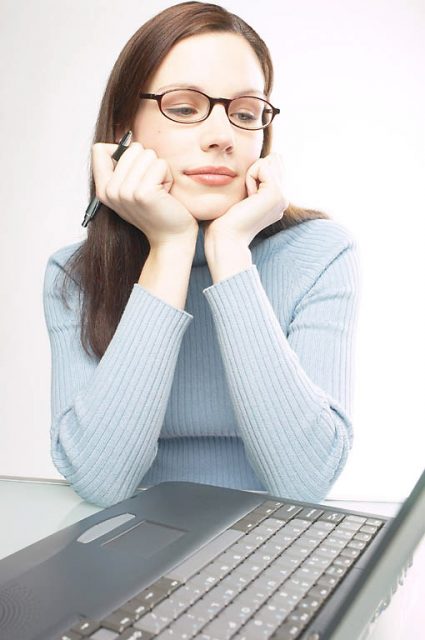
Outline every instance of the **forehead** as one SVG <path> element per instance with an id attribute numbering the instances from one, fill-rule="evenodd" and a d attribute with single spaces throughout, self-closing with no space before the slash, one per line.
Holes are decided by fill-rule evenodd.
<path id="1" fill-rule="evenodd" d="M 248 42 L 241 36 L 231 33 L 206 33 L 184 39 L 176 44 L 166 56 L 152 79 L 148 90 L 156 92 L 177 84 L 191 86 L 198 86 L 211 95 L 231 95 L 249 89 L 264 92 L 264 77 L 261 66 L 256 54 Z"/>

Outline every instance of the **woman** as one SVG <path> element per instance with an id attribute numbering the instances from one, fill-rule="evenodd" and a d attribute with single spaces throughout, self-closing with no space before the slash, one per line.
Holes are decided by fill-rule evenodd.
<path id="1" fill-rule="evenodd" d="M 357 310 L 357 261 L 355 243 L 345 229 L 320 212 L 298 209 L 285 199 L 280 157 L 271 151 L 271 121 L 278 111 L 269 103 L 274 71 L 266 45 L 244 21 L 217 5 L 189 2 L 168 8 L 142 26 L 124 47 L 113 69 L 102 102 L 94 138 L 91 191 L 104 204 L 88 227 L 87 240 L 59 250 L 49 259 L 45 279 L 45 310 L 52 351 L 52 459 L 80 497 L 105 507 L 133 495 L 138 486 L 147 486 L 168 480 L 184 480 L 252 490 L 265 490 L 275 495 L 315 501 L 323 498 L 343 468 L 352 442 L 351 411 L 353 337 Z M 117 163 L 111 159 L 117 142 L 127 130 L 133 131 L 133 141 Z"/>

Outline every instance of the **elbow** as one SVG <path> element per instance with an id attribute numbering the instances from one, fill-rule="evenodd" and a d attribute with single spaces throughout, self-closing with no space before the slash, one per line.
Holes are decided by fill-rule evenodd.
<path id="1" fill-rule="evenodd" d="M 63 453 L 56 450 L 52 450 L 52 460 L 57 470 L 65 479 L 76 494 L 84 501 L 98 507 L 105 508 L 110 507 L 122 501 L 131 497 L 135 494 L 137 487 L 133 491 L 131 487 L 123 485 L 119 486 L 118 483 L 109 481 L 105 478 L 100 477 L 99 474 L 89 473 L 83 475 L 82 470 L 74 467 Z"/>

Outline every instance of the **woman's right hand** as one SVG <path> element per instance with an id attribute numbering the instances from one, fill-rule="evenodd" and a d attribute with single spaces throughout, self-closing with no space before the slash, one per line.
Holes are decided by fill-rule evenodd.
<path id="1" fill-rule="evenodd" d="M 114 211 L 122 218 L 142 231 L 146 236 L 152 248 L 190 238 L 196 240 L 198 229 L 198 222 L 181 203 L 169 193 L 173 182 L 171 171 L 166 161 L 158 157 L 154 150 L 144 148 L 140 142 L 132 142 L 117 162 L 111 158 L 117 148 L 117 144 L 97 143 L 92 146 L 92 165 L 97 198 Z"/>

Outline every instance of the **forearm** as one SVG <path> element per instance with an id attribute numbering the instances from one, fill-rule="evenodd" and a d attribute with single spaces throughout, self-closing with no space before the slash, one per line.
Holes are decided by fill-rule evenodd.
<path id="1" fill-rule="evenodd" d="M 351 443 L 351 422 L 342 405 L 334 399 L 348 396 L 352 324 L 352 297 L 349 292 L 337 298 L 341 304 L 335 306 L 332 322 L 336 330 L 331 333 L 328 317 L 312 307 L 309 314 L 299 320 L 308 327 L 298 354 L 293 350 L 262 287 L 256 272 L 250 269 L 218 285 L 204 290 L 213 314 L 219 343 L 239 430 L 252 466 L 268 490 L 277 495 L 284 491 L 295 498 L 322 498 L 343 466 Z M 310 377 L 301 363 L 311 361 L 319 339 L 327 360 L 318 363 L 314 378 Z"/>
<path id="2" fill-rule="evenodd" d="M 114 336 L 98 365 L 93 361 L 88 362 L 80 348 L 75 346 L 70 331 L 51 332 L 53 369 L 52 407 L 53 415 L 52 434 L 52 456 L 57 467 L 81 497 L 102 506 L 107 506 L 132 495 L 155 458 L 158 438 L 162 426 L 182 338 L 191 318 L 190 314 L 172 308 L 135 285 Z"/>
<path id="3" fill-rule="evenodd" d="M 153 295 L 161 299 L 176 308 L 184 310 L 186 301 L 191 269 L 196 245 L 196 237 L 189 236 L 186 240 L 151 248 L 150 252 L 142 270 L 138 283 Z"/>

